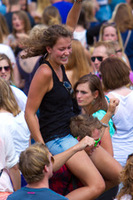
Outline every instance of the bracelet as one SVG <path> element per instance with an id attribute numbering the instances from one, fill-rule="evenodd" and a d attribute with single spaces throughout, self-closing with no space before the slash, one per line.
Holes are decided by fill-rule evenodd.
<path id="1" fill-rule="evenodd" d="M 101 122 L 101 123 L 104 127 L 108 127 L 109 125 Z"/>
<path id="2" fill-rule="evenodd" d="M 78 3 L 82 3 L 83 0 L 74 0 L 74 2 Z"/>

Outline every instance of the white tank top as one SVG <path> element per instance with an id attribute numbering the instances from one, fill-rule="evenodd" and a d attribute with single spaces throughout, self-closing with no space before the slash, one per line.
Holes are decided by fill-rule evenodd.
<path id="1" fill-rule="evenodd" d="M 123 166 L 125 166 L 127 158 L 129 154 L 133 153 L 133 91 L 131 91 L 127 96 L 123 96 L 115 92 L 110 92 L 113 96 L 119 99 L 120 101 L 117 112 L 116 113 L 113 117 L 113 121 L 115 125 L 117 130 L 116 131 L 112 138 L 112 139 L 114 154 L 115 159 Z"/>

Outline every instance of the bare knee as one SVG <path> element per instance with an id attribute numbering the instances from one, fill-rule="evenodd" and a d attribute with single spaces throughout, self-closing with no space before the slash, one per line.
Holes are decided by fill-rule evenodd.
<path id="1" fill-rule="evenodd" d="M 101 195 L 105 190 L 106 186 L 104 180 L 99 182 L 98 183 L 98 180 L 96 184 L 92 185 L 92 192 L 94 192 L 96 196 L 97 197 Z"/>

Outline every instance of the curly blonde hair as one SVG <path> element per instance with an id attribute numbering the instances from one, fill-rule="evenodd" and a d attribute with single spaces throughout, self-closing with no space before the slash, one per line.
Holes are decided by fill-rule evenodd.
<path id="1" fill-rule="evenodd" d="M 120 182 L 124 183 L 123 184 L 123 186 L 116 198 L 119 200 L 120 200 L 123 195 L 127 194 L 131 195 L 132 198 L 130 199 L 133 200 L 133 154 L 131 154 L 127 160 L 127 162 L 125 166 L 120 175 Z"/>

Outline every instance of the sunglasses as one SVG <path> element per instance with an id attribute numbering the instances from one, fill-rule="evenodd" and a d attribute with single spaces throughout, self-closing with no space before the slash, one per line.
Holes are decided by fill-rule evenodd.
<path id="1" fill-rule="evenodd" d="M 9 71 L 10 70 L 10 66 L 3 66 L 5 67 L 0 67 L 0 72 L 1 72 L 3 68 L 5 71 Z"/>
<path id="2" fill-rule="evenodd" d="M 69 93 L 71 96 L 73 94 L 73 90 L 71 84 L 69 82 L 65 81 L 64 80 L 63 85 Z"/>
<path id="3" fill-rule="evenodd" d="M 101 56 L 93 57 L 95 56 L 91 57 L 91 61 L 94 62 L 95 62 L 96 59 L 101 62 L 103 61 L 103 57 Z"/>
<path id="4" fill-rule="evenodd" d="M 101 137 L 97 140 L 95 140 L 94 148 L 95 147 L 97 147 L 98 143 L 100 146 L 101 142 Z"/>

